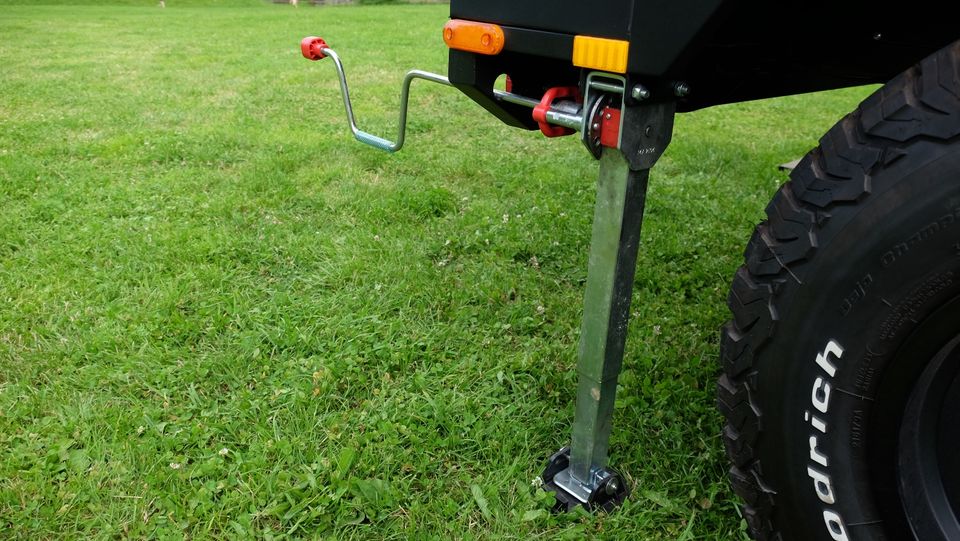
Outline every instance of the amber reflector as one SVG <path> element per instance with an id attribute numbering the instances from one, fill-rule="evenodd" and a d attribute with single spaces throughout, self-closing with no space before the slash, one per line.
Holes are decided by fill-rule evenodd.
<path id="1" fill-rule="evenodd" d="M 504 33 L 501 27 L 493 24 L 453 19 L 446 23 L 443 30 L 443 39 L 449 48 L 488 55 L 495 55 L 501 52 L 504 46 Z"/>
<path id="2" fill-rule="evenodd" d="M 627 69 L 629 42 L 625 41 L 583 36 L 575 36 L 574 43 L 572 61 L 575 66 L 617 73 L 625 73 Z"/>

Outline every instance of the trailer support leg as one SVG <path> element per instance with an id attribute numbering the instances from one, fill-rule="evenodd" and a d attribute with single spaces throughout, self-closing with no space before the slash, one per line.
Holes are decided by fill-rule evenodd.
<path id="1" fill-rule="evenodd" d="M 607 467 L 609 439 L 618 377 L 622 366 L 646 193 L 650 167 L 663 150 L 657 147 L 656 155 L 637 160 L 636 145 L 629 146 L 634 131 L 628 128 L 621 138 L 621 149 L 604 147 L 601 153 L 577 367 L 579 377 L 571 445 L 554 454 L 542 476 L 545 488 L 556 493 L 558 510 L 568 510 L 580 505 L 590 508 L 612 509 L 627 496 L 627 486 L 618 473 Z M 634 116 L 634 121 L 647 119 L 649 124 L 641 126 L 636 142 L 641 144 L 645 138 L 662 141 L 662 128 L 667 130 L 665 139 L 668 143 L 673 111 L 670 106 L 667 119 L 663 114 Z M 652 133 L 652 127 L 659 128 L 657 134 Z"/>

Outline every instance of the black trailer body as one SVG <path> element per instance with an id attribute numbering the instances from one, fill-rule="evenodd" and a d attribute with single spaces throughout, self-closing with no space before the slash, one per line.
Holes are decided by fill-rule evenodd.
<path id="1" fill-rule="evenodd" d="M 451 0 L 451 18 L 489 22 L 502 25 L 506 34 L 504 52 L 494 57 L 451 50 L 449 70 L 452 83 L 471 86 L 489 95 L 491 80 L 506 72 L 517 87 L 538 96 L 548 87 L 576 85 L 580 72 L 570 64 L 574 35 L 586 35 L 629 41 L 628 79 L 650 88 L 653 99 L 673 99 L 673 86 L 678 82 L 687 83 L 690 93 L 678 102 L 678 111 L 687 111 L 718 104 L 885 82 L 957 38 L 956 8 L 944 1 L 918 0 L 907 8 L 878 2 L 702 0 Z M 528 114 L 514 120 L 531 128 Z"/>

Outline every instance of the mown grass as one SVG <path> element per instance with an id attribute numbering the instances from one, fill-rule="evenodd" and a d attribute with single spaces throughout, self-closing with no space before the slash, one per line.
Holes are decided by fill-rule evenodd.
<path id="1" fill-rule="evenodd" d="M 68 9 L 73 9 L 79 7 L 117 7 L 121 6 L 134 7 L 147 7 L 152 8 L 160 6 L 160 0 L 0 0 L 0 6 L 61 6 Z M 165 0 L 165 7 L 177 9 L 182 8 L 205 8 L 226 7 L 230 8 L 247 7 L 264 8 L 266 3 L 273 0 Z"/>
<path id="2" fill-rule="evenodd" d="M 297 40 L 310 33 L 326 36 L 346 60 L 362 125 L 376 132 L 393 133 L 399 80 L 409 66 L 444 72 L 446 55 L 437 30 L 447 15 L 445 6 L 323 9 L 262 5 L 254 9 L 180 9 L 170 0 L 167 8 L 22 6 L 0 9 L 0 341 L 0 536 L 15 538 L 140 537 L 539 538 L 729 539 L 742 537 L 742 522 L 723 474 L 726 469 L 713 402 L 718 328 L 727 316 L 723 300 L 746 239 L 783 176 L 774 166 L 804 153 L 825 129 L 867 93 L 862 89 L 729 106 L 679 117 L 672 147 L 653 174 L 637 276 L 634 309 L 612 440 L 612 461 L 628 475 L 634 495 L 612 515 L 550 515 L 548 497 L 530 486 L 549 454 L 566 443 L 573 406 L 576 349 L 596 167 L 574 139 L 554 140 L 507 128 L 450 89 L 415 86 L 407 148 L 393 157 L 357 144 L 346 134 L 333 66 L 300 59 Z"/>

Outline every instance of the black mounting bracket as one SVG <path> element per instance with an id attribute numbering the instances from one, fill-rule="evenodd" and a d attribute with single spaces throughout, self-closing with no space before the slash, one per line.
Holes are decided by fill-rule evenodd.
<path id="1" fill-rule="evenodd" d="M 587 493 L 586 502 L 582 501 L 555 482 L 556 475 L 569 468 L 570 458 L 570 447 L 564 447 L 550 457 L 546 467 L 541 475 L 544 490 L 555 493 L 556 502 L 553 508 L 554 512 L 568 512 L 581 505 L 590 511 L 600 510 L 606 512 L 610 512 L 620 505 L 629 496 L 629 489 L 626 482 L 618 472 L 609 468 L 599 468 L 598 475 L 599 484 Z"/>

